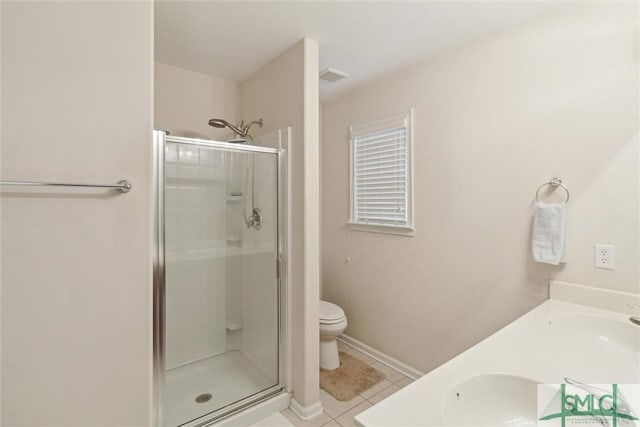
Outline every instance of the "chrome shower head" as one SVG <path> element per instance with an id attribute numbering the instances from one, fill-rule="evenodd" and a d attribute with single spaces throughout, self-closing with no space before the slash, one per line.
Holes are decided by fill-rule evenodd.
<path id="1" fill-rule="evenodd" d="M 224 128 L 228 126 L 230 124 L 229 123 L 222 119 L 218 119 L 214 118 L 208 121 L 208 124 L 213 127 L 220 128 Z"/>
<path id="2" fill-rule="evenodd" d="M 227 127 L 237 134 L 241 136 L 246 136 L 246 129 L 243 129 L 242 126 L 239 128 L 235 126 L 223 119 L 214 118 L 209 120 L 208 124 L 213 127 L 219 128 L 223 128 Z"/>
<path id="3" fill-rule="evenodd" d="M 218 128 L 223 128 L 227 127 L 241 137 L 245 137 L 249 136 L 249 130 L 255 123 L 260 127 L 264 126 L 263 125 L 263 120 L 261 119 L 253 121 L 246 125 L 242 121 L 239 127 L 235 126 L 223 119 L 213 118 L 208 121 L 208 123 L 210 126 Z"/>

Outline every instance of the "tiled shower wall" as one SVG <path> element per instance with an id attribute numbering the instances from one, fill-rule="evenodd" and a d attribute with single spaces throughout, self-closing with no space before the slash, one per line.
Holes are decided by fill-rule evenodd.
<path id="1" fill-rule="evenodd" d="M 225 210 L 227 199 L 227 179 L 223 152 L 210 149 L 169 143 L 166 154 L 166 278 L 166 362 L 168 368 L 226 351 L 226 322 L 227 228 Z"/>

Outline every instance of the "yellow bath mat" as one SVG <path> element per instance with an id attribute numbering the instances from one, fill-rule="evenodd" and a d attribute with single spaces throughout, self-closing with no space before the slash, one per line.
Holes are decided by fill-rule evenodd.
<path id="1" fill-rule="evenodd" d="M 340 367 L 333 370 L 320 370 L 320 387 L 336 399 L 342 401 L 347 401 L 352 399 L 384 379 L 385 375 L 379 371 L 356 358 L 344 352 L 339 352 L 340 362 Z"/>

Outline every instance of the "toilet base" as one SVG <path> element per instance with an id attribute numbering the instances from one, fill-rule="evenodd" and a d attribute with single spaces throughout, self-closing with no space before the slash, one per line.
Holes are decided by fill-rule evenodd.
<path id="1" fill-rule="evenodd" d="M 340 364 L 337 342 L 336 337 L 330 337 L 326 338 L 321 336 L 320 343 L 320 368 L 326 370 L 332 370 L 338 368 Z"/>

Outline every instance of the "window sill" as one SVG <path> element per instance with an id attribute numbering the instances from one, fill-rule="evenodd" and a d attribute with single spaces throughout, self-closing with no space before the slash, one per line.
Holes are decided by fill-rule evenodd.
<path id="1" fill-rule="evenodd" d="M 413 237 L 415 233 L 414 227 L 398 226 L 389 226 L 373 224 L 366 224 L 347 222 L 347 226 L 350 230 L 354 231 L 371 232 L 376 233 L 398 235 L 408 237 Z"/>

